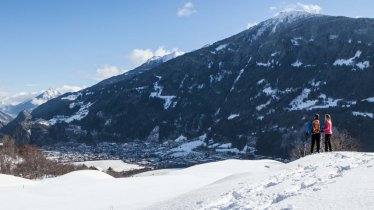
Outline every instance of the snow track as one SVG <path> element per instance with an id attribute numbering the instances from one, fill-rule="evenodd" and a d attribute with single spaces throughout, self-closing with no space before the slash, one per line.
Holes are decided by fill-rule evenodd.
<path id="1" fill-rule="evenodd" d="M 200 209 L 284 209 L 293 209 L 291 204 L 287 204 L 287 199 L 291 197 L 300 195 L 305 193 L 316 192 L 334 183 L 348 172 L 358 167 L 363 166 L 372 167 L 374 162 L 374 155 L 370 154 L 361 154 L 358 156 L 354 156 L 342 153 L 334 153 L 334 158 L 330 158 L 327 162 L 322 162 L 319 164 L 310 164 L 304 165 L 298 164 L 297 166 L 279 171 L 276 175 L 271 176 L 258 184 L 245 185 L 239 188 L 233 190 L 223 195 L 220 200 L 201 206 Z M 316 159 L 314 154 L 312 157 L 308 157 L 304 159 Z M 326 156 L 325 154 L 320 156 Z"/>

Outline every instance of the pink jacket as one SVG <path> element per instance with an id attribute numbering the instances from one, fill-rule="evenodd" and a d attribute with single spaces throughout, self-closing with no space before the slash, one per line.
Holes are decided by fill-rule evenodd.
<path id="1" fill-rule="evenodd" d="M 325 134 L 332 134 L 332 123 L 327 121 L 325 121 L 324 129 L 323 130 Z"/>

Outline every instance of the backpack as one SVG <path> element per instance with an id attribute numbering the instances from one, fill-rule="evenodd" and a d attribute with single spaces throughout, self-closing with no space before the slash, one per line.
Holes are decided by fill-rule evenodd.
<path id="1" fill-rule="evenodd" d="M 319 120 L 315 119 L 317 120 L 313 120 L 312 125 L 312 132 L 315 133 L 320 133 L 320 124 Z"/>

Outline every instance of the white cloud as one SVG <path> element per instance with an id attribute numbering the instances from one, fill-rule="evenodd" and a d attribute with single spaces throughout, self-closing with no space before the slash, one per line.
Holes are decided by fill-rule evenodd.
<path id="1" fill-rule="evenodd" d="M 131 55 L 128 56 L 128 60 L 134 65 L 132 66 L 138 66 L 142 64 L 154 56 L 154 54 L 151 49 L 134 49 L 131 54 Z"/>
<path id="2" fill-rule="evenodd" d="M 310 13 L 317 14 L 321 13 L 322 7 L 316 4 L 304 4 L 299 2 L 295 4 L 285 4 L 284 1 L 281 5 L 277 6 L 273 6 L 269 8 L 272 11 L 276 12 L 275 16 L 281 12 L 302 11 Z"/>
<path id="3" fill-rule="evenodd" d="M 129 54 L 128 59 L 134 67 L 136 67 L 144 63 L 148 60 L 156 56 L 157 57 L 161 57 L 169 54 L 175 52 L 179 52 L 178 48 L 174 48 L 170 50 L 165 49 L 165 46 L 160 46 L 159 48 L 154 51 L 150 49 L 134 49 L 130 55 Z"/>
<path id="4" fill-rule="evenodd" d="M 251 28 L 252 27 L 257 25 L 259 23 L 257 22 L 249 22 L 247 25 L 247 29 Z"/>
<path id="5" fill-rule="evenodd" d="M 195 13 L 197 12 L 194 7 L 193 3 L 189 2 L 188 2 L 186 3 L 185 3 L 183 7 L 179 9 L 177 13 L 178 17 L 186 17 L 190 16 Z"/>
<path id="6" fill-rule="evenodd" d="M 41 91 L 37 92 L 20 92 L 15 94 L 7 93 L 3 92 L 0 97 L 0 105 L 16 105 L 23 102 L 31 99 L 35 97 L 40 94 L 41 94 Z"/>
<path id="7" fill-rule="evenodd" d="M 319 5 L 313 4 L 307 4 L 297 3 L 297 5 L 303 9 L 305 11 L 311 13 L 318 14 L 320 13 L 322 9 Z"/>
<path id="8" fill-rule="evenodd" d="M 85 89 L 85 86 L 81 87 L 82 86 L 76 86 L 64 85 L 64 86 L 56 88 L 56 90 L 62 93 L 72 92 L 76 92 L 82 90 L 84 87 Z"/>
<path id="9" fill-rule="evenodd" d="M 121 74 L 126 72 L 127 71 L 119 68 L 120 67 L 112 66 L 104 66 L 104 67 L 97 69 L 95 73 L 92 75 L 90 75 L 90 78 L 94 80 L 99 81 Z"/>

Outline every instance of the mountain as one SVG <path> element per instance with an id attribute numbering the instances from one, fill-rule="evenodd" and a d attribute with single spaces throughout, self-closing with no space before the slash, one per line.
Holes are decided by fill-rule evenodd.
<path id="1" fill-rule="evenodd" d="M 277 157 L 286 157 L 293 144 L 304 141 L 303 128 L 315 113 L 331 113 L 335 129 L 346 130 L 355 138 L 365 151 L 374 151 L 374 142 L 370 139 L 374 134 L 374 130 L 370 128 L 373 122 L 374 102 L 373 84 L 374 72 L 373 66 L 374 60 L 374 19 L 339 17 L 312 14 L 301 12 L 291 12 L 278 15 L 236 35 L 170 60 L 151 69 L 122 80 L 113 79 L 117 82 L 105 82 L 72 94 L 65 94 L 41 105 L 32 112 L 32 119 L 42 121 L 48 127 L 45 136 L 38 136 L 32 132 L 29 142 L 41 145 L 72 142 L 93 144 L 105 141 L 121 143 L 146 142 L 154 147 L 155 143 L 162 146 L 180 144 L 185 146 L 189 141 L 194 142 L 193 147 L 200 151 L 188 149 L 188 154 L 206 154 L 210 151 L 216 152 L 249 153 Z M 177 148 L 170 151 L 171 157 L 176 157 Z"/>
<path id="2" fill-rule="evenodd" d="M 163 63 L 175 58 L 184 54 L 184 52 L 176 50 L 169 54 L 162 56 L 155 56 L 151 58 L 143 64 L 136 68 L 130 71 L 120 75 L 109 78 L 98 83 L 96 86 L 104 86 L 111 85 L 118 82 L 123 80 L 130 79 L 136 76 L 154 68 Z"/>
<path id="3" fill-rule="evenodd" d="M 65 86 L 67 87 L 57 88 L 50 88 L 33 98 L 27 100 L 23 102 L 16 105 L 6 105 L 2 107 L 2 110 L 7 113 L 8 113 L 13 116 L 17 116 L 21 111 L 26 110 L 30 112 L 38 106 L 46 102 L 63 94 L 67 92 L 70 92 L 78 90 L 77 87 L 69 87 Z"/>
<path id="4" fill-rule="evenodd" d="M 11 116 L 1 111 L 0 112 L 0 128 L 1 128 L 7 123 L 13 119 Z"/>

